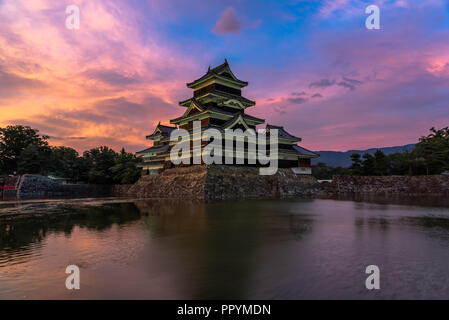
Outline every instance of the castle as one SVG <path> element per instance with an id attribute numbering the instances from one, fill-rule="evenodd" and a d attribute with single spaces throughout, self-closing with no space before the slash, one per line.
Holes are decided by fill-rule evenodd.
<path id="1" fill-rule="evenodd" d="M 214 68 L 209 68 L 206 74 L 193 82 L 187 83 L 187 87 L 193 90 L 193 97 L 178 103 L 186 109 L 183 115 L 169 121 L 175 126 L 167 126 L 159 123 L 152 134 L 147 136 L 147 140 L 153 140 L 153 146 L 144 150 L 137 152 L 136 155 L 142 158 L 141 166 L 144 174 L 157 174 L 163 170 L 175 166 L 170 160 L 170 151 L 177 142 L 171 141 L 170 136 L 174 129 L 186 129 L 191 135 L 194 128 L 194 121 L 200 121 L 202 132 L 212 128 L 224 133 L 226 129 L 256 130 L 256 126 L 265 123 L 264 119 L 258 118 L 245 113 L 246 108 L 253 107 L 256 103 L 242 96 L 242 88 L 246 87 L 249 83 L 238 79 L 232 71 L 226 59 L 224 63 Z M 311 159 L 319 156 L 319 155 L 296 144 L 302 139 L 289 133 L 281 126 L 266 124 L 265 131 L 268 135 L 271 130 L 276 129 L 278 133 L 278 159 L 278 168 L 292 168 L 296 174 L 311 174 Z M 235 162 L 241 165 L 253 165 L 248 159 L 248 151 L 241 154 L 234 154 Z M 201 149 L 208 145 L 207 141 L 200 141 Z M 193 157 L 193 151 L 190 156 Z"/>

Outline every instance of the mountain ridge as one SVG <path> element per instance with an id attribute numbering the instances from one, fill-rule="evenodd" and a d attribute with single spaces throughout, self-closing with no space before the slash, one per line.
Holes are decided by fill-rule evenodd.
<path id="1" fill-rule="evenodd" d="M 362 155 L 366 153 L 373 155 L 377 150 L 381 150 L 383 152 L 387 155 L 399 152 L 411 151 L 415 148 L 415 144 L 407 144 L 407 145 L 387 147 L 373 148 L 362 150 L 335 151 L 316 151 L 316 153 L 320 154 L 320 158 L 312 159 L 312 164 L 316 164 L 321 162 L 327 165 L 332 167 L 336 167 L 340 166 L 345 167 L 351 166 L 352 162 L 350 158 L 351 154 L 358 153 Z"/>

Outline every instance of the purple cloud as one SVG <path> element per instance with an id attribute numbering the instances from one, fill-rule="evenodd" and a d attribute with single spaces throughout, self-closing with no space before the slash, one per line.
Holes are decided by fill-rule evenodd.
<path id="1" fill-rule="evenodd" d="M 292 102 L 290 103 L 298 104 L 302 104 L 308 101 L 308 99 L 306 98 L 301 97 L 297 97 L 295 98 L 289 98 L 288 101 Z"/>
<path id="2" fill-rule="evenodd" d="M 319 81 L 313 82 L 309 84 L 309 88 L 317 87 L 320 88 L 324 88 L 332 86 L 335 84 L 335 80 L 323 79 L 322 79 Z"/>
<path id="3" fill-rule="evenodd" d="M 347 88 L 351 90 L 355 90 L 355 86 L 346 82 L 342 82 L 344 81 L 340 82 L 336 85 Z"/>
<path id="4" fill-rule="evenodd" d="M 233 33 L 237 34 L 241 31 L 242 25 L 242 21 L 238 18 L 236 13 L 234 9 L 231 7 L 229 7 L 222 13 L 220 18 L 217 22 L 215 26 L 212 31 L 216 34 L 224 34 Z"/>
<path id="5" fill-rule="evenodd" d="M 286 113 L 286 106 L 281 106 L 277 107 L 274 107 L 274 111 L 278 113 L 280 115 L 285 115 Z"/>
<path id="6" fill-rule="evenodd" d="M 343 77 L 343 80 L 348 83 L 350 83 L 354 85 L 362 84 L 362 82 L 358 80 L 345 77 Z"/>
<path id="7" fill-rule="evenodd" d="M 17 91 L 21 90 L 25 90 L 35 88 L 41 88 L 45 86 L 45 84 L 39 80 L 28 78 L 23 77 L 17 74 L 11 73 L 4 71 L 3 67 L 0 64 L 0 99 L 7 97 L 5 96 L 17 95 Z"/>
<path id="8" fill-rule="evenodd" d="M 96 79 L 101 81 L 104 83 L 114 86 L 122 86 L 139 83 L 140 81 L 136 75 L 131 76 L 123 75 L 115 71 L 111 70 L 90 70 L 84 74 L 92 79 Z"/>

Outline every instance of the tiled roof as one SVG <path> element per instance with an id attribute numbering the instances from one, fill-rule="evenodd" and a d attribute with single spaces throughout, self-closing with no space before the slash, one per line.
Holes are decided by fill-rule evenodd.
<path id="1" fill-rule="evenodd" d="M 162 146 L 156 147 L 154 146 L 143 150 L 138 152 L 135 153 L 137 154 L 143 154 L 151 152 L 158 152 L 167 150 L 169 147 L 169 145 L 167 144 Z"/>
<path id="2" fill-rule="evenodd" d="M 239 112 L 238 112 L 234 114 L 233 118 L 232 118 L 222 125 L 219 127 L 224 128 L 225 128 L 229 126 L 230 125 L 241 116 L 243 119 L 244 120 L 248 120 L 259 121 L 263 123 L 266 120 L 258 118 Z"/>
<path id="3" fill-rule="evenodd" d="M 297 145 L 293 145 L 293 148 L 297 151 L 303 155 L 305 155 L 315 157 L 319 157 L 319 154 L 318 154 L 314 152 L 304 148 Z"/>
<path id="4" fill-rule="evenodd" d="M 156 127 L 153 133 L 147 136 L 146 138 L 148 139 L 154 136 L 157 129 L 159 129 L 161 132 L 162 136 L 169 136 L 172 131 L 176 129 L 176 127 L 166 126 L 167 125 L 162 125 L 159 123 Z"/>
<path id="5" fill-rule="evenodd" d="M 201 77 L 195 80 L 190 83 L 187 83 L 187 87 L 201 81 L 211 76 L 216 75 L 220 75 L 220 73 L 222 73 L 226 71 L 226 69 L 230 69 L 229 65 L 226 59 L 224 63 L 212 69 L 209 66 L 207 73 Z M 232 78 L 225 76 L 227 75 L 222 75 L 222 76 L 241 83 L 246 86 L 248 83 L 239 79 L 235 80 L 231 77 Z"/>
<path id="6" fill-rule="evenodd" d="M 291 140 L 297 141 L 301 141 L 301 138 L 294 136 L 290 134 L 281 126 L 276 126 L 268 124 L 267 123 L 266 129 L 277 129 L 278 131 L 278 137 Z"/>
<path id="7" fill-rule="evenodd" d="M 214 94 L 218 96 L 220 96 L 227 99 L 234 99 L 244 103 L 250 104 L 255 106 L 256 102 L 246 98 L 242 96 L 232 94 L 217 90 L 211 90 L 213 91 L 209 92 L 203 96 L 206 96 L 210 94 Z M 186 103 L 190 102 L 190 101 L 195 98 L 191 98 L 181 101 L 179 101 L 179 105 L 186 107 L 187 107 Z"/>
<path id="8" fill-rule="evenodd" d="M 261 123 L 265 122 L 265 119 L 255 117 L 247 114 L 243 114 L 243 118 L 246 119 L 257 121 L 260 121 Z"/>
<path id="9" fill-rule="evenodd" d="M 234 99 L 239 101 L 255 105 L 256 104 L 255 101 L 250 100 L 242 96 L 232 94 L 217 90 L 214 90 L 209 93 L 212 94 L 213 94 L 230 99 Z"/>
<path id="10" fill-rule="evenodd" d="M 257 121 L 262 123 L 266 120 L 259 118 L 255 117 L 241 112 L 242 111 L 237 111 L 233 113 L 222 109 L 220 107 L 210 106 L 208 107 L 203 107 L 206 109 L 203 111 L 209 111 L 221 114 L 232 116 L 237 116 L 242 115 L 243 118 L 249 120 Z M 169 120 L 175 122 L 183 119 L 189 117 L 182 116 L 174 119 Z"/>
<path id="11" fill-rule="evenodd" d="M 221 128 L 227 128 L 229 126 L 241 116 L 240 112 L 239 114 L 234 115 L 234 117 L 229 120 L 222 125 Z"/>

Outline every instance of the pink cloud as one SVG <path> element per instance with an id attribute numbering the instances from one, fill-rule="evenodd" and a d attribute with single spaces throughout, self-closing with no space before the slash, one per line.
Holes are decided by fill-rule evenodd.
<path id="1" fill-rule="evenodd" d="M 220 17 L 212 31 L 217 34 L 221 34 L 234 33 L 236 34 L 240 32 L 242 27 L 242 21 L 238 18 L 236 12 L 231 6 L 223 11 Z"/>
<path id="2" fill-rule="evenodd" d="M 446 30 L 437 31 L 429 37 L 428 20 L 417 21 L 420 27 L 411 32 L 407 28 L 407 24 L 399 19 L 390 32 L 367 35 L 363 29 L 329 33 L 315 31 L 308 35 L 315 40 L 309 46 L 315 57 L 314 63 L 308 64 L 301 62 L 289 66 L 290 70 L 283 70 L 282 76 L 277 75 L 276 71 L 262 69 L 254 73 L 250 81 L 270 73 L 270 78 L 282 79 L 275 87 L 260 81 L 256 88 L 248 88 L 258 102 L 257 106 L 248 112 L 256 116 L 267 119 L 270 123 L 283 125 L 290 132 L 303 138 L 303 145 L 313 150 L 342 150 L 399 145 L 417 142 L 419 137 L 427 134 L 430 127 L 446 127 L 449 122 L 449 110 L 446 105 L 449 100 L 449 63 L 447 42 L 436 40 L 447 39 L 448 34 Z M 296 100 L 291 92 L 304 92 L 301 100 Z M 319 99 L 310 99 L 317 90 L 323 96 Z M 404 21 L 410 16 L 403 16 Z"/>
<path id="3" fill-rule="evenodd" d="M 190 97 L 192 93 L 184 84 L 199 77 L 210 61 L 223 53 L 218 50 L 204 50 L 202 39 L 189 38 L 189 48 L 201 48 L 193 54 L 183 46 L 177 47 L 177 39 L 169 39 L 141 13 L 126 2 L 113 0 L 105 1 L 73 0 L 81 9 L 81 30 L 66 30 L 64 24 L 65 6 L 50 0 L 0 0 L 0 126 L 15 123 L 28 124 L 55 138 L 51 142 L 75 147 L 80 151 L 103 144 L 119 149 L 123 146 L 132 151 L 145 147 L 148 143 L 144 138 L 160 120 L 167 125 L 169 119 L 180 116 L 184 110 L 177 105 L 178 101 Z M 308 38 L 314 41 L 304 41 L 310 60 L 300 56 L 285 63 L 279 59 L 268 59 L 261 63 L 252 60 L 256 53 L 241 59 L 246 53 L 238 48 L 232 53 L 242 61 L 238 66 L 231 62 L 231 67 L 238 77 L 251 83 L 242 93 L 258 103 L 247 112 L 265 119 L 270 123 L 284 125 L 287 130 L 304 138 L 303 146 L 318 150 L 330 149 L 337 150 L 393 145 L 414 142 L 432 126 L 447 126 L 449 115 L 447 107 L 449 80 L 448 29 L 433 30 L 428 25 L 442 20 L 446 11 L 437 9 L 440 1 L 432 0 L 434 7 L 427 2 L 417 2 L 422 10 L 419 15 L 413 15 L 414 11 L 397 8 L 402 14 L 382 21 L 389 22 L 388 31 L 368 32 L 363 27 L 330 31 L 318 27 L 307 31 Z M 213 31 L 218 34 L 239 32 L 252 26 L 239 19 L 234 9 L 230 7 L 223 12 Z M 359 1 L 324 1 L 322 14 L 342 13 L 346 18 Z M 172 22 L 180 18 L 182 10 L 172 10 L 173 5 L 162 1 L 148 1 L 153 9 Z M 295 44 L 283 43 L 286 55 L 297 51 Z M 206 15 L 208 9 L 202 4 L 194 9 Z M 175 3 L 183 9 L 192 6 L 179 1 Z M 359 10 L 357 19 L 363 22 L 364 15 Z M 323 98 L 312 98 L 318 92 Z M 291 95 L 295 92 L 306 95 Z"/>
<path id="4" fill-rule="evenodd" d="M 100 145 L 106 144 L 118 150 L 123 146 L 133 152 L 149 144 L 145 138 L 159 121 L 176 117 L 182 110 L 176 103 L 186 95 L 185 79 L 192 79 L 198 68 L 195 62 L 175 47 L 157 40 L 158 32 L 147 27 L 142 35 L 138 24 L 144 17 L 121 1 L 96 2 L 76 0 L 81 12 L 81 26 L 79 30 L 69 30 L 65 28 L 65 5 L 56 5 L 50 0 L 30 1 L 16 0 L 0 3 L 0 95 L 0 126 L 19 123 L 32 126 L 53 137 L 51 144 L 76 147 L 80 151 Z"/>

